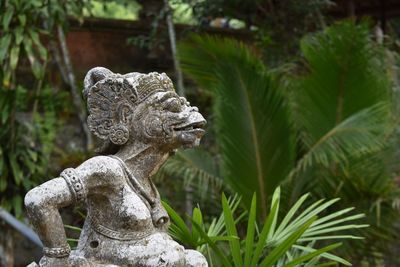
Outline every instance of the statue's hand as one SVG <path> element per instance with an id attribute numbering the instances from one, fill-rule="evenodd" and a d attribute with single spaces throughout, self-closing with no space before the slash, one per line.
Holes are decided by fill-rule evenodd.
<path id="1" fill-rule="evenodd" d="M 39 267 L 70 267 L 69 259 L 68 257 L 58 258 L 53 258 L 45 256 L 43 256 L 40 261 L 39 263 Z"/>

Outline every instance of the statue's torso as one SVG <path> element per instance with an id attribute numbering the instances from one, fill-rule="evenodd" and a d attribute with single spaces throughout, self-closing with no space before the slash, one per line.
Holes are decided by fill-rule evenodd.
<path id="1" fill-rule="evenodd" d="M 93 194 L 88 194 L 87 206 L 88 210 L 88 219 L 95 223 L 116 231 L 129 233 L 140 232 L 150 232 L 156 230 L 153 224 L 149 206 L 142 197 L 135 192 L 125 177 L 113 177 L 113 186 L 110 188 L 101 188 Z"/>
<path id="2" fill-rule="evenodd" d="M 183 250 L 183 248 L 169 237 L 166 232 L 168 223 L 158 227 L 154 225 L 149 203 L 135 189 L 130 182 L 127 176 L 122 172 L 117 172 L 111 177 L 103 177 L 103 179 L 110 179 L 111 182 L 109 186 L 101 187 L 102 186 L 94 187 L 92 191 L 88 191 L 86 202 L 88 211 L 87 216 L 78 244 L 78 248 L 74 253 L 75 256 L 105 262 L 120 259 L 123 263 L 123 258 L 125 258 L 124 251 L 130 251 L 131 255 L 136 249 L 140 255 L 144 253 L 147 247 L 149 253 L 158 250 L 149 246 L 152 242 L 157 243 L 164 242 L 162 249 L 170 249 Z M 161 206 L 160 199 L 156 197 L 155 201 Z M 134 260 L 134 257 L 128 256 L 130 261 Z"/>

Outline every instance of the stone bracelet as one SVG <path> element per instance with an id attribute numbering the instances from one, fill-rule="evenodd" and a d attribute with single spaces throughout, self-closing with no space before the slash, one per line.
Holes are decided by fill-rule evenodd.
<path id="1" fill-rule="evenodd" d="M 48 257 L 53 258 L 63 258 L 69 256 L 71 250 L 69 246 L 70 245 L 64 245 L 66 246 L 53 248 L 45 247 L 43 249 L 43 254 Z"/>
<path id="2" fill-rule="evenodd" d="M 60 175 L 60 177 L 64 178 L 64 179 L 67 183 L 70 190 L 74 197 L 75 201 L 82 201 L 84 198 L 86 194 L 86 189 L 83 183 L 73 168 L 66 168 Z"/>

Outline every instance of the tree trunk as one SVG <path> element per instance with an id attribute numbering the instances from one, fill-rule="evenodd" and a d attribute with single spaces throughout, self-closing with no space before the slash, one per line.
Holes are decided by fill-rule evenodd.
<path id="1" fill-rule="evenodd" d="M 69 84 L 68 81 L 68 77 L 59 49 L 58 44 L 56 41 L 52 40 L 49 43 L 49 48 L 50 46 L 51 53 L 54 58 L 56 64 L 61 75 L 62 80 L 67 84 Z"/>
<path id="2" fill-rule="evenodd" d="M 185 92 L 183 82 L 183 78 L 182 71 L 180 65 L 180 63 L 177 57 L 176 35 L 172 17 L 172 11 L 169 5 L 169 4 L 168 0 L 164 0 L 166 15 L 166 20 L 168 28 L 170 43 L 173 60 L 177 83 L 177 91 L 180 96 L 185 96 Z"/>
<path id="3" fill-rule="evenodd" d="M 347 7 L 347 11 L 348 17 L 355 18 L 356 13 L 355 12 L 355 4 L 354 0 L 349 0 L 348 3 Z"/>
<path id="4" fill-rule="evenodd" d="M 84 103 L 82 99 L 78 93 L 78 90 L 74 73 L 68 49 L 64 32 L 61 26 L 58 24 L 57 29 L 58 39 L 60 46 L 64 64 L 64 68 L 65 72 L 63 76 L 66 76 L 67 82 L 70 88 L 73 99 L 73 103 L 78 112 L 78 114 L 82 129 L 84 131 L 86 138 L 86 149 L 92 148 L 93 144 L 92 137 L 86 122 L 86 117 L 87 115 Z"/>
<path id="5" fill-rule="evenodd" d="M 168 30 L 170 42 L 171 49 L 176 77 L 177 87 L 177 93 L 181 96 L 185 97 L 185 93 L 183 81 L 183 76 L 179 60 L 177 56 L 176 34 L 173 22 L 173 14 L 168 0 L 164 0 L 164 6 L 166 13 L 166 19 Z M 188 183 L 184 186 L 185 196 L 185 213 L 191 216 L 193 209 L 193 189 L 190 183 Z M 186 222 L 190 223 L 189 220 Z"/>

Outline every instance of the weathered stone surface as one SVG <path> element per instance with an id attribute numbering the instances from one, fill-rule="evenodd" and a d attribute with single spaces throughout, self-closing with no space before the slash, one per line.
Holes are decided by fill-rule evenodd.
<path id="1" fill-rule="evenodd" d="M 150 178 L 167 159 L 170 153 L 180 147 L 191 147 L 197 145 L 204 133 L 205 120 L 195 107 L 191 107 L 185 98 L 180 97 L 175 93 L 171 80 L 164 74 L 152 73 L 148 74 L 130 73 L 123 75 L 113 73 L 107 69 L 99 67 L 89 71 L 85 78 L 83 94 L 87 100 L 89 112 L 88 123 L 90 130 L 102 141 L 99 150 L 101 155 L 89 159 L 76 168 L 68 168 L 57 177 L 29 191 L 25 198 L 25 204 L 31 221 L 45 246 L 44 255 L 38 265 L 43 267 L 86 266 L 177 266 L 187 267 L 208 266 L 204 256 L 196 251 L 186 249 L 171 239 L 167 232 L 169 217 L 161 203 L 159 194 Z M 84 202 L 88 211 L 77 249 L 71 252 L 67 243 L 59 208 L 77 203 Z"/>

